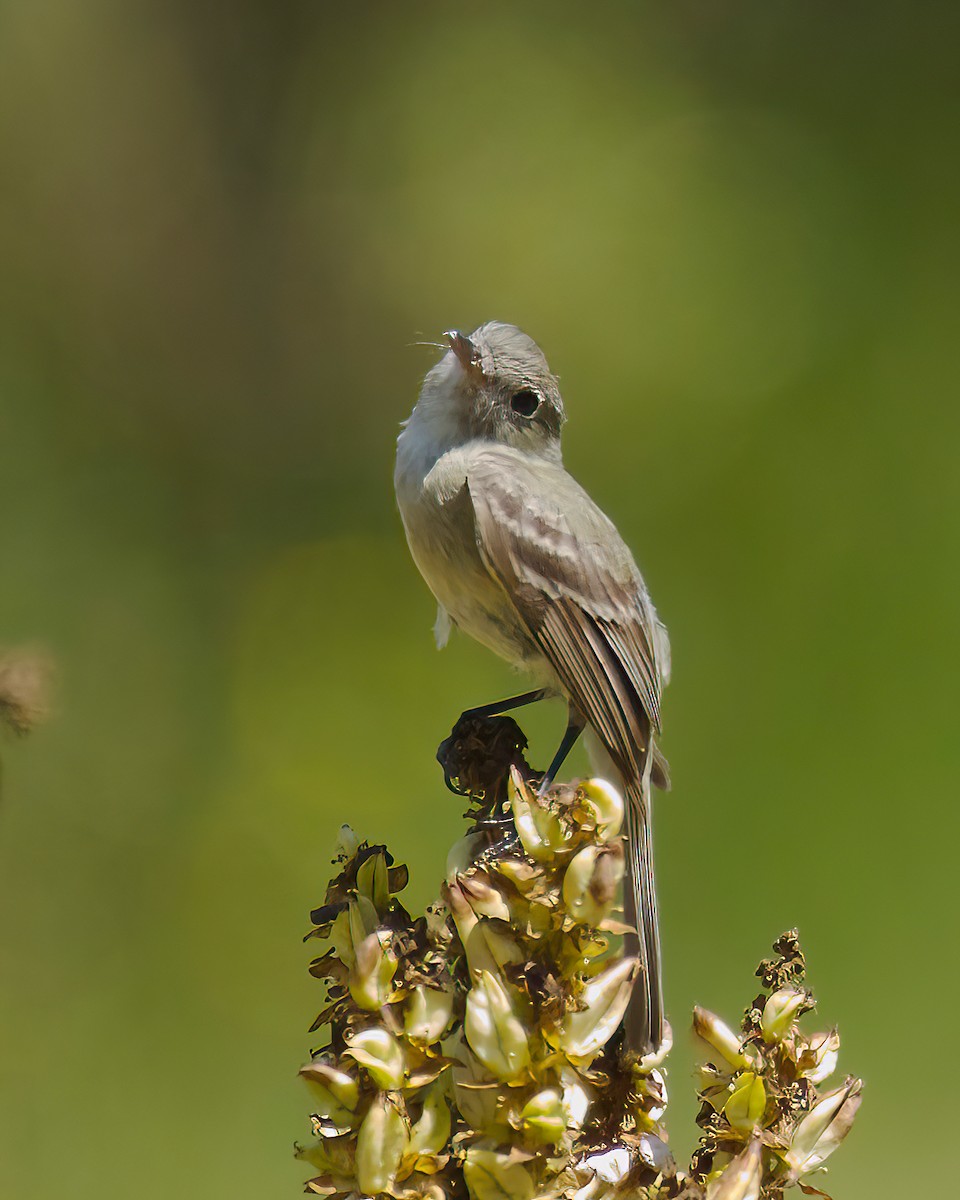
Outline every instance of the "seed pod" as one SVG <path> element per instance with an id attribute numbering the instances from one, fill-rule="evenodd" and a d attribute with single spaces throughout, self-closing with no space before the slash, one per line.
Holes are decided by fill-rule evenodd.
<path id="1" fill-rule="evenodd" d="M 457 881 L 467 901 L 478 916 L 510 921 L 511 912 L 501 891 L 491 884 L 489 875 L 484 872 L 474 871 L 460 876 Z"/>
<path id="2" fill-rule="evenodd" d="M 573 1058 L 593 1058 L 614 1033 L 627 1008 L 638 964 L 636 958 L 625 958 L 616 961 L 602 972 L 584 984 L 579 998 L 584 1007 L 579 1011 L 569 1011 L 564 1017 L 557 1040 L 558 1047 Z"/>
<path id="3" fill-rule="evenodd" d="M 833 1030 L 828 1032 L 811 1035 L 798 1058 L 798 1070 L 810 1082 L 817 1085 L 832 1075 L 837 1068 L 840 1040 L 837 1031 Z"/>
<path id="4" fill-rule="evenodd" d="M 347 968 L 353 968 L 356 960 L 352 936 L 349 909 L 345 907 L 336 917 L 332 924 L 330 934 L 330 942 L 337 957 Z"/>
<path id="5" fill-rule="evenodd" d="M 575 1132 L 580 1130 L 586 1121 L 594 1091 L 585 1084 L 579 1074 L 570 1066 L 564 1064 L 559 1071 L 559 1077 L 562 1088 L 562 1098 L 567 1124 Z"/>
<path id="6" fill-rule="evenodd" d="M 502 1083 L 517 1079 L 530 1063 L 530 1050 L 512 991 L 502 980 L 489 971 L 481 971 L 466 1000 L 464 1031 L 468 1044 L 484 1066 Z"/>
<path id="7" fill-rule="evenodd" d="M 532 1178 L 522 1163 L 512 1160 L 510 1155 L 477 1146 L 468 1148 L 463 1165 L 464 1179 L 473 1200 L 532 1200 L 536 1190 Z"/>
<path id="8" fill-rule="evenodd" d="M 560 1142 L 566 1132 L 567 1118 L 560 1091 L 555 1088 L 546 1088 L 537 1093 L 527 1101 L 520 1113 L 520 1126 L 529 1139 L 535 1143 L 555 1146 Z"/>
<path id="9" fill-rule="evenodd" d="M 356 1139 L 351 1137 L 337 1137 L 324 1139 L 309 1146 L 297 1146 L 295 1151 L 296 1157 L 307 1161 L 322 1174 L 338 1176 L 346 1183 L 355 1175 L 355 1151 Z"/>
<path id="10" fill-rule="evenodd" d="M 456 1110 L 471 1130 L 493 1136 L 494 1131 L 504 1131 L 504 1124 L 500 1114 L 501 1088 L 492 1082 L 481 1064 L 467 1051 L 460 1051 L 469 1060 L 467 1065 L 453 1067 L 452 1072 L 454 1098 Z"/>
<path id="11" fill-rule="evenodd" d="M 525 956 L 512 934 L 507 932 L 504 924 L 483 918 L 476 925 L 471 931 L 465 944 L 467 961 L 472 970 L 487 969 L 496 973 L 509 964 L 516 964 L 524 961 Z"/>
<path id="12" fill-rule="evenodd" d="M 598 1152 L 587 1157 L 578 1166 L 589 1169 L 593 1174 L 594 1178 L 608 1184 L 616 1185 L 628 1175 L 631 1169 L 633 1162 L 630 1152 L 624 1146 L 616 1146 L 611 1149 Z"/>
<path id="13" fill-rule="evenodd" d="M 647 1071 L 645 1090 L 648 1096 L 654 1099 L 654 1103 L 646 1107 L 646 1114 L 652 1121 L 659 1121 L 664 1114 L 668 1104 L 668 1094 L 665 1074 L 657 1068 Z"/>
<path id="14" fill-rule="evenodd" d="M 567 837 L 559 818 L 543 805 L 523 780 L 516 768 L 511 768 L 511 782 L 510 797 L 515 826 L 526 853 L 537 862 L 546 862 L 565 846 Z"/>
<path id="15" fill-rule="evenodd" d="M 759 1137 L 754 1137 L 743 1152 L 729 1162 L 718 1177 L 710 1182 L 707 1188 L 707 1200 L 759 1200 L 762 1174 L 761 1142 Z"/>
<path id="16" fill-rule="evenodd" d="M 602 847 L 590 844 L 580 850 L 569 863 L 563 876 L 562 895 L 567 914 L 576 922 L 596 927 L 608 916 L 616 898 L 616 893 L 624 872 L 624 858 L 622 845 Z"/>
<path id="17" fill-rule="evenodd" d="M 485 833 L 475 833 L 467 835 L 455 842 L 448 853 L 446 867 L 446 881 L 451 884 L 462 874 L 466 873 L 475 863 L 479 854 L 487 843 Z"/>
<path id="18" fill-rule="evenodd" d="M 850 1129 L 862 1099 L 862 1080 L 850 1078 L 845 1085 L 822 1098 L 800 1122 L 794 1133 L 789 1151 L 785 1156 L 785 1161 L 797 1175 L 804 1175 L 818 1167 L 829 1157 L 846 1136 Z"/>
<path id="19" fill-rule="evenodd" d="M 386 861 L 382 850 L 368 856 L 358 870 L 356 878 L 358 894 L 370 900 L 378 915 L 387 911 L 390 898 L 388 872 Z"/>
<path id="20" fill-rule="evenodd" d="M 461 942 L 466 951 L 468 965 L 472 973 L 484 970 L 495 972 L 498 970 L 498 965 L 483 937 L 473 937 L 474 932 L 480 924 L 480 920 L 467 900 L 458 881 L 446 883 L 442 890 L 442 897 L 451 913 Z"/>
<path id="21" fill-rule="evenodd" d="M 766 1094 L 762 1078 L 750 1071 L 743 1071 L 734 1079 L 732 1091 L 724 1105 L 723 1112 L 730 1125 L 736 1129 L 746 1131 L 754 1129 L 763 1116 L 766 1105 Z"/>
<path id="22" fill-rule="evenodd" d="M 316 1060 L 302 1066 L 299 1073 L 311 1090 L 316 1115 L 320 1120 L 317 1126 L 318 1133 L 324 1137 L 340 1136 L 353 1128 L 356 1117 L 355 1112 L 359 1097 L 359 1085 L 354 1077 L 321 1060 Z"/>
<path id="23" fill-rule="evenodd" d="M 709 1010 L 696 1006 L 693 1011 L 693 1026 L 695 1034 L 721 1055 L 725 1062 L 737 1069 L 747 1066 L 747 1060 L 743 1052 L 741 1040 L 723 1021 Z"/>
<path id="24" fill-rule="evenodd" d="M 800 1014 L 809 1007 L 809 998 L 806 992 L 795 988 L 783 988 L 773 993 L 765 1002 L 761 1019 L 761 1032 L 768 1043 L 779 1042 L 790 1032 Z"/>
<path id="25" fill-rule="evenodd" d="M 417 985 L 412 990 L 406 1002 L 404 1016 L 404 1027 L 407 1037 L 418 1043 L 430 1045 L 440 1040 L 450 1023 L 453 1013 L 453 996 L 451 992 L 440 988 Z"/>
<path id="26" fill-rule="evenodd" d="M 385 1090 L 395 1090 L 403 1085 L 405 1074 L 405 1061 L 402 1047 L 395 1037 L 382 1027 L 370 1027 L 354 1034 L 347 1043 L 344 1054 L 353 1058 L 364 1067 L 377 1086 Z"/>
<path id="27" fill-rule="evenodd" d="M 414 1167 L 419 1157 L 437 1157 L 446 1146 L 451 1133 L 451 1119 L 450 1110 L 445 1097 L 445 1084 L 440 1081 L 431 1085 L 425 1097 L 421 1116 L 411 1130 L 406 1154 L 412 1158 Z"/>
<path id="28" fill-rule="evenodd" d="M 359 1085 L 357 1079 L 349 1073 L 338 1068 L 323 1059 L 315 1059 L 300 1068 L 299 1074 L 313 1090 L 321 1088 L 328 1093 L 341 1105 L 351 1112 L 355 1110 L 359 1097 Z"/>
<path id="29" fill-rule="evenodd" d="M 350 972 L 348 982 L 351 995 L 358 1007 L 367 1011 L 376 1011 L 386 1004 L 393 990 L 393 978 L 399 962 L 390 949 L 389 935 L 376 931 L 363 940 L 355 949 L 355 963 Z"/>
<path id="30" fill-rule="evenodd" d="M 361 1192 L 368 1196 L 375 1196 L 393 1187 L 407 1143 L 407 1125 L 396 1101 L 385 1093 L 379 1093 L 372 1101 L 359 1131 L 356 1154 L 356 1178 Z"/>
<path id="31" fill-rule="evenodd" d="M 369 936 L 377 931 L 379 927 L 379 916 L 371 901 L 365 895 L 358 894 L 350 902 L 348 910 L 350 936 L 355 956 L 358 946 Z"/>
<path id="32" fill-rule="evenodd" d="M 579 797 L 594 813 L 597 825 L 597 832 L 601 841 L 609 842 L 618 835 L 624 819 L 624 807 L 622 798 L 617 790 L 606 780 L 593 778 L 581 782 L 579 786 Z"/>

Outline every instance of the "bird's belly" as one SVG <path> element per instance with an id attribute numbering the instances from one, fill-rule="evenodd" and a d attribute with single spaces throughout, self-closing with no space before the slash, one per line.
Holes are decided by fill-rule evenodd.
<path id="1" fill-rule="evenodd" d="M 433 513 L 434 520 L 407 523 L 408 539 L 412 555 L 424 579 L 439 602 L 460 629 L 513 665 L 534 668 L 540 654 L 528 630 L 520 621 L 501 586 L 491 577 L 481 559 L 473 529 L 461 529 L 455 513 Z"/>

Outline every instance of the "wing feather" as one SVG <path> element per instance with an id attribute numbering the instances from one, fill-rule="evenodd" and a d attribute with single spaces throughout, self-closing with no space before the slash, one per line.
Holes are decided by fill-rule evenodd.
<path id="1" fill-rule="evenodd" d="M 601 738 L 627 777 L 640 778 L 653 733 L 660 730 L 660 696 L 668 665 L 665 636 L 633 558 L 611 522 L 559 464 L 531 460 L 506 448 L 484 448 L 471 457 L 466 480 L 475 515 L 478 546 L 487 569 L 500 582 L 524 626 L 578 709 Z"/>

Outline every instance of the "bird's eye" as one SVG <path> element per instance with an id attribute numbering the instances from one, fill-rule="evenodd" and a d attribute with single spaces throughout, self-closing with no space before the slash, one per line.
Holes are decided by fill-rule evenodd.
<path id="1" fill-rule="evenodd" d="M 540 397 L 533 391 L 529 389 L 522 389 L 513 394 L 510 402 L 512 410 L 519 415 L 528 418 L 532 417 L 536 412 L 541 402 Z"/>

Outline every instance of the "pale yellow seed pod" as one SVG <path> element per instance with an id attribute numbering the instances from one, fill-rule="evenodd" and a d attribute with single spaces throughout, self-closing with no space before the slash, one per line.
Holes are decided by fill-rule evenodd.
<path id="1" fill-rule="evenodd" d="M 512 934 L 505 932 L 503 926 L 485 918 L 480 920 L 470 933 L 465 944 L 467 961 L 472 970 L 502 968 L 510 964 L 522 963 L 526 957 Z"/>
<path id="2" fill-rule="evenodd" d="M 355 1112 L 359 1096 L 359 1082 L 347 1073 L 319 1060 L 304 1064 L 299 1073 L 309 1087 L 313 1101 L 315 1114 L 321 1119 L 317 1132 L 322 1136 L 338 1136 L 349 1131 L 355 1123 Z"/>
<path id="3" fill-rule="evenodd" d="M 462 1172 L 472 1200 L 532 1200 L 536 1190 L 531 1176 L 523 1164 L 512 1160 L 510 1155 L 473 1145 L 467 1151 Z"/>
<path id="4" fill-rule="evenodd" d="M 766 1093 L 762 1079 L 751 1071 L 743 1071 L 733 1081 L 733 1089 L 723 1108 L 724 1115 L 733 1128 L 743 1131 L 753 1130 L 762 1119 L 766 1104 Z"/>
<path id="5" fill-rule="evenodd" d="M 515 768 L 511 768 L 511 807 L 517 832 L 526 853 L 537 862 L 546 862 L 567 844 L 566 834 L 558 817 L 541 804 Z"/>
<path id="6" fill-rule="evenodd" d="M 330 942 L 336 955 L 346 967 L 351 968 L 355 965 L 356 958 L 351 929 L 351 923 L 349 909 L 345 907 L 337 916 L 331 925 Z"/>
<path id="7" fill-rule="evenodd" d="M 467 996 L 464 1031 L 468 1044 L 482 1064 L 501 1082 L 515 1081 L 530 1064 L 530 1052 L 528 1042 L 512 991 L 500 978 L 488 971 L 482 971 Z"/>
<path id="8" fill-rule="evenodd" d="M 381 851 L 370 855 L 357 870 L 357 892 L 369 900 L 378 914 L 384 913 L 388 907 L 390 898 L 388 872 L 385 855 Z"/>
<path id="9" fill-rule="evenodd" d="M 441 896 L 452 916 L 462 945 L 466 948 L 471 945 L 471 936 L 480 920 L 464 895 L 458 881 L 445 883 L 441 891 Z M 468 964 L 472 972 L 482 969 L 496 970 L 496 964 L 483 942 L 475 944 L 473 960 L 468 950 Z"/>
<path id="10" fill-rule="evenodd" d="M 579 784 L 579 792 L 586 805 L 593 810 L 597 824 L 597 832 L 601 841 L 609 842 L 619 834 L 624 818 L 624 807 L 623 800 L 618 791 L 608 782 L 602 779 L 589 779 Z"/>
<path id="11" fill-rule="evenodd" d="M 356 1173 L 357 1183 L 362 1193 L 368 1196 L 375 1196 L 393 1187 L 407 1144 L 407 1124 L 395 1100 L 382 1092 L 373 1098 L 359 1131 L 356 1153 Z"/>
<path id="12" fill-rule="evenodd" d="M 536 1144 L 557 1145 L 566 1133 L 567 1117 L 560 1090 L 555 1088 L 546 1088 L 537 1093 L 527 1101 L 520 1113 L 520 1126 L 525 1135 Z"/>
<path id="13" fill-rule="evenodd" d="M 580 1170 L 589 1170 L 594 1176 L 593 1185 L 587 1193 L 592 1197 L 603 1197 L 609 1194 L 607 1189 L 596 1184 L 617 1186 L 627 1177 L 633 1166 L 633 1159 L 629 1150 L 621 1145 L 597 1152 L 586 1157 L 574 1166 L 579 1175 Z"/>
<path id="14" fill-rule="evenodd" d="M 603 918 L 590 892 L 590 887 L 600 850 L 599 846 L 589 844 L 574 855 L 564 873 L 562 887 L 562 897 L 568 915 L 577 922 L 597 926 Z"/>
<path id="15" fill-rule="evenodd" d="M 451 1116 L 449 1107 L 444 1094 L 444 1084 L 437 1082 L 430 1087 L 425 1098 L 421 1116 L 411 1130 L 406 1154 L 414 1158 L 436 1156 L 445 1148 L 451 1132 Z"/>
<path id="16" fill-rule="evenodd" d="M 665 1074 L 657 1068 L 648 1071 L 648 1078 L 656 1088 L 661 1101 L 653 1107 L 647 1110 L 649 1117 L 654 1121 L 659 1121 L 666 1111 L 669 1099 Z"/>
<path id="17" fill-rule="evenodd" d="M 349 974 L 348 985 L 353 1000 L 360 1008 L 369 1011 L 379 1010 L 388 1001 L 393 990 L 393 979 L 399 961 L 389 948 L 389 935 L 374 931 L 355 948 L 355 963 Z"/>
<path id="18" fill-rule="evenodd" d="M 464 897 L 478 916 L 509 921 L 511 916 L 510 910 L 500 890 L 491 884 L 488 876 L 481 872 L 468 872 L 457 879 Z"/>
<path id="19" fill-rule="evenodd" d="M 832 1075 L 836 1069 L 838 1062 L 840 1039 L 836 1029 L 828 1032 L 812 1034 L 807 1040 L 806 1045 L 799 1055 L 798 1066 L 800 1073 L 814 1085 L 818 1085 Z"/>
<path id="20" fill-rule="evenodd" d="M 477 857 L 487 842 L 485 834 L 481 833 L 467 834 L 455 842 L 448 853 L 446 867 L 446 879 L 448 883 L 453 883 L 460 875 L 469 871 L 476 861 Z"/>
<path id="21" fill-rule="evenodd" d="M 359 1097 L 359 1082 L 354 1076 L 322 1059 L 316 1059 L 301 1067 L 299 1074 L 313 1089 L 320 1087 L 330 1094 L 336 1101 L 351 1112 L 355 1110 Z"/>
<path id="22" fill-rule="evenodd" d="M 567 914 L 576 922 L 596 927 L 608 916 L 616 899 L 617 890 L 624 873 L 623 848 L 619 845 L 604 847 L 587 845 L 573 857 L 564 873 L 562 895 Z"/>
<path id="23" fill-rule="evenodd" d="M 628 1004 L 637 967 L 636 958 L 624 958 L 616 961 L 584 985 L 579 996 L 585 1008 L 580 1011 L 570 1011 L 564 1017 L 557 1040 L 558 1047 L 573 1058 L 593 1058 L 617 1029 Z"/>
<path id="24" fill-rule="evenodd" d="M 412 990 L 406 1001 L 404 1013 L 404 1027 L 406 1035 L 413 1041 L 428 1045 L 435 1043 L 441 1039 L 452 1019 L 453 1013 L 453 996 L 451 992 L 439 988 L 417 985 Z"/>
<path id="25" fill-rule="evenodd" d="M 562 1099 L 568 1127 L 575 1132 L 579 1132 L 586 1120 L 595 1091 L 580 1076 L 571 1066 L 565 1065 L 559 1070 L 559 1077 L 562 1088 Z"/>
<path id="26" fill-rule="evenodd" d="M 822 1098 L 800 1122 L 793 1135 L 789 1152 L 785 1156 L 785 1161 L 800 1177 L 819 1167 L 839 1145 L 849 1132 L 862 1099 L 862 1080 L 850 1078 L 845 1085 Z"/>
<path id="27" fill-rule="evenodd" d="M 779 1042 L 791 1032 L 800 1011 L 808 1002 L 807 992 L 793 988 L 783 988 L 773 993 L 765 1002 L 761 1019 L 761 1031 L 765 1040 L 769 1043 Z"/>
<path id="28" fill-rule="evenodd" d="M 377 1086 L 385 1090 L 396 1090 L 402 1086 L 405 1078 L 405 1058 L 401 1045 L 393 1035 L 382 1027 L 373 1027 L 356 1032 L 348 1042 L 343 1055 L 351 1057 L 366 1070 Z"/>
<path id="29" fill-rule="evenodd" d="M 350 935 L 355 953 L 358 946 L 369 936 L 377 931 L 379 927 L 379 917 L 371 900 L 364 895 L 358 894 L 350 902 L 348 908 Z"/>
<path id="30" fill-rule="evenodd" d="M 489 1134 L 497 1127 L 502 1129 L 504 1124 L 499 1112 L 501 1092 L 499 1085 L 491 1083 L 481 1064 L 470 1055 L 470 1066 L 453 1067 L 452 1076 L 456 1109 L 471 1130 Z"/>
<path id="31" fill-rule="evenodd" d="M 755 1137 L 743 1152 L 729 1162 L 718 1177 L 712 1180 L 707 1186 L 707 1200 L 759 1200 L 762 1177 L 762 1167 L 761 1144 L 759 1137 Z"/>
<path id="32" fill-rule="evenodd" d="M 723 1021 L 709 1010 L 696 1006 L 693 1011 L 693 1026 L 695 1034 L 711 1048 L 719 1053 L 723 1060 L 732 1067 L 739 1069 L 747 1066 L 747 1059 L 743 1052 L 741 1040 Z"/>

